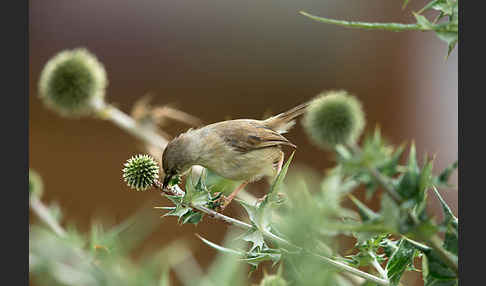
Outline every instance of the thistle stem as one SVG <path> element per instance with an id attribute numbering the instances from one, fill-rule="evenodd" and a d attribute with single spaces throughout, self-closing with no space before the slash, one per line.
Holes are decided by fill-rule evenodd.
<path id="1" fill-rule="evenodd" d="M 382 279 L 366 272 L 364 272 L 358 269 L 345 264 L 327 257 L 312 253 L 308 253 L 311 255 L 335 267 L 336 268 L 341 270 L 346 271 L 355 275 L 377 284 L 387 286 L 391 284 L 388 280 Z"/>
<path id="2" fill-rule="evenodd" d="M 402 199 L 400 195 L 398 193 L 389 183 L 386 177 L 385 177 L 380 173 L 379 173 L 377 169 L 366 164 L 365 168 L 378 182 L 392 198 L 395 202 L 400 203 L 401 203 Z M 359 156 L 363 155 L 361 150 L 357 145 L 353 144 L 348 144 L 347 147 L 351 149 L 351 150 L 355 155 Z"/>
<path id="3" fill-rule="evenodd" d="M 65 231 L 50 213 L 48 208 L 47 208 L 37 197 L 30 198 L 30 207 L 33 211 L 44 224 L 48 226 L 51 230 L 59 236 L 64 237 L 66 233 Z"/>
<path id="4" fill-rule="evenodd" d="M 130 116 L 121 111 L 117 108 L 111 105 L 107 104 L 96 106 L 97 114 L 100 118 L 109 120 L 122 129 L 126 131 L 132 135 L 146 142 L 158 147 L 162 148 L 163 150 L 168 143 L 168 140 L 163 137 L 155 132 L 139 124 Z"/>
<path id="5" fill-rule="evenodd" d="M 383 279 L 388 280 L 387 272 L 384 270 L 377 260 L 376 256 L 373 252 L 369 251 L 368 250 L 368 254 L 373 258 L 372 263 L 373 266 L 378 272 L 382 277 Z"/>
<path id="6" fill-rule="evenodd" d="M 352 28 L 356 28 L 378 30 L 385 30 L 398 32 L 399 31 L 411 31 L 409 30 L 418 31 L 426 31 L 431 30 L 423 27 L 417 24 L 412 24 L 390 23 L 373 23 L 354 21 L 337 20 L 316 16 L 303 11 L 300 11 L 299 13 L 311 19 L 319 22 Z"/>
<path id="7" fill-rule="evenodd" d="M 360 270 L 328 257 L 323 256 L 307 251 L 303 248 L 295 245 L 288 241 L 268 231 L 264 230 L 261 233 L 267 238 L 278 243 L 283 244 L 304 252 L 308 255 L 312 256 L 340 270 L 345 271 L 380 285 L 389 286 L 390 284 L 388 280 L 382 279 L 373 275 Z M 187 206 L 202 212 L 214 218 L 244 230 L 249 230 L 253 228 L 253 226 L 240 220 L 229 217 L 203 206 L 190 204 L 185 206 Z M 161 182 L 156 181 L 154 185 L 165 193 L 174 196 L 184 196 L 185 192 L 177 185 L 176 185 L 169 189 L 163 189 Z"/>

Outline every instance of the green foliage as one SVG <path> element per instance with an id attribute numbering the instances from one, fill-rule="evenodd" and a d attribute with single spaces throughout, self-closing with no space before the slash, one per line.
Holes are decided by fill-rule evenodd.
<path id="1" fill-rule="evenodd" d="M 129 187 L 138 191 L 144 191 L 150 189 L 158 178 L 159 174 L 159 168 L 157 162 L 151 156 L 147 155 L 136 155 L 127 160 L 127 161 L 124 165 L 122 177 Z"/>
<path id="2" fill-rule="evenodd" d="M 396 250 L 392 254 L 386 266 L 387 276 L 389 277 L 391 285 L 398 285 L 401 277 L 405 271 L 413 262 L 415 255 L 416 250 L 414 246 L 405 239 L 401 239 Z"/>
<path id="3" fill-rule="evenodd" d="M 29 169 L 29 196 L 31 197 L 35 197 L 39 198 L 42 196 L 43 190 L 43 185 L 42 180 L 40 176 L 36 171 Z"/>
<path id="4" fill-rule="evenodd" d="M 448 51 L 447 56 L 451 53 L 458 41 L 458 0 L 432 0 L 425 5 L 418 13 L 412 12 L 416 20 L 416 24 L 386 23 L 373 23 L 353 21 L 336 20 L 317 16 L 301 11 L 300 14 L 319 22 L 337 25 L 352 28 L 397 31 L 407 31 L 411 30 L 420 31 L 434 31 L 438 38 L 447 43 L 448 47 Z M 422 13 L 429 10 L 434 10 L 440 12 L 433 21 L 429 21 Z M 404 0 L 403 8 L 408 4 L 408 0 Z M 446 21 L 440 22 L 443 18 L 446 18 Z"/>
<path id="5" fill-rule="evenodd" d="M 39 82 L 39 96 L 47 106 L 62 115 L 66 116 L 75 117 L 91 113 L 95 106 L 100 105 L 103 101 L 107 84 L 106 73 L 104 68 L 97 58 L 86 49 L 78 48 L 78 49 L 62 51 L 49 60 L 42 71 Z"/>
<path id="6" fill-rule="evenodd" d="M 305 129 L 307 133 L 314 143 L 323 148 L 332 148 L 338 144 L 355 143 L 364 128 L 365 122 L 364 114 L 362 110 L 361 104 L 356 97 L 350 95 L 345 91 L 342 90 L 338 91 L 330 91 L 324 92 L 317 96 L 311 103 L 304 117 L 303 122 Z"/>
<path id="7" fill-rule="evenodd" d="M 404 146 L 395 147 L 386 143 L 378 129 L 366 136 L 360 153 L 341 145 L 336 148 L 338 164 L 322 175 L 290 168 L 292 154 L 270 186 L 265 198 L 252 204 L 236 198 L 236 202 L 244 209 L 249 224 L 240 221 L 237 225 L 244 230 L 232 231 L 222 246 L 199 236 L 202 241 L 220 253 L 206 275 L 183 279 L 183 285 L 246 285 L 244 265 L 248 265 L 251 273 L 267 261 L 273 267 L 280 264 L 279 273 L 265 276 L 260 285 L 336 285 L 346 286 L 353 284 L 340 272 L 352 269 L 369 269 L 378 285 L 399 285 L 402 278 L 408 271 L 421 271 L 426 285 L 457 285 L 457 275 L 450 261 L 444 260 L 444 252 L 457 264 L 458 221 L 435 187 L 435 183 L 446 184 L 456 164 L 448 167 L 437 176 L 432 174 L 432 160 L 425 157 L 423 164 L 419 164 L 414 145 L 410 146 L 406 163 L 400 164 Z M 136 216 L 108 230 L 101 224 L 95 222 L 89 234 L 81 234 L 72 227 L 63 238 L 38 227 L 31 227 L 31 272 L 42 281 L 50 285 L 71 284 L 102 285 L 170 285 L 169 272 L 174 266 L 169 260 L 157 258 L 180 252 L 181 248 L 168 247 L 154 257 L 150 256 L 135 266 L 127 257 L 130 251 L 148 235 L 153 227 L 139 223 L 147 218 Z M 214 210 L 218 208 L 223 188 L 228 183 L 204 171 L 195 179 L 191 170 L 185 180 L 184 192 L 163 193 L 174 206 L 157 208 L 169 211 L 162 216 L 176 216 L 181 224 L 198 224 L 205 217 L 215 218 Z M 381 194 L 379 211 L 372 210 L 353 195 L 361 186 L 375 190 L 393 188 L 399 196 L 399 201 L 387 192 Z M 444 208 L 444 220 L 437 225 L 426 213 L 427 192 L 432 188 Z M 151 157 L 138 155 L 125 165 L 125 174 L 141 176 L 137 170 L 152 170 L 156 163 Z M 343 235 L 355 239 L 355 246 L 342 256 L 339 250 Z M 438 246 L 428 244 L 437 232 L 444 232 L 445 238 Z M 68 281 L 66 273 L 76 272 L 76 281 Z M 178 178 L 169 184 L 174 191 L 178 188 Z M 59 265 L 53 264 L 52 259 L 60 261 L 76 261 Z M 421 269 L 416 269 L 415 260 L 421 260 Z M 378 180 L 372 169 L 384 177 Z M 348 198 L 353 207 L 343 205 Z M 73 249 L 83 249 L 81 256 Z M 60 255 L 47 256 L 56 250 Z M 224 217 L 230 223 L 235 219 Z M 131 234 L 125 235 L 130 228 Z"/>
<path id="8" fill-rule="evenodd" d="M 443 171 L 437 178 L 435 185 L 449 187 L 451 186 L 448 183 L 450 177 L 453 172 L 457 169 L 458 165 L 458 161 L 457 160 L 445 169 Z"/>
<path id="9" fill-rule="evenodd" d="M 433 250 L 429 250 L 424 253 L 425 254 L 422 259 L 422 269 L 424 284 L 426 286 L 451 286 L 458 285 L 458 280 L 456 275 L 443 261 L 437 253 L 437 252 Z"/>
<path id="10" fill-rule="evenodd" d="M 279 268 L 279 270 L 277 274 L 267 275 L 266 273 L 263 278 L 260 282 L 259 286 L 286 286 L 288 285 L 287 281 L 283 278 L 282 277 L 282 268 Z"/>
<path id="11" fill-rule="evenodd" d="M 433 187 L 435 194 L 439 200 L 443 208 L 443 214 L 444 218 L 441 224 L 442 227 L 445 231 L 445 238 L 443 247 L 448 251 L 457 256 L 458 254 L 458 219 L 454 215 L 449 207 L 441 196 L 437 189 Z"/>
<path id="12" fill-rule="evenodd" d="M 173 245 L 144 257 L 136 263 L 129 258 L 129 252 L 151 233 L 158 224 L 157 220 L 151 219 L 150 213 L 142 211 L 137 213 L 133 216 L 120 224 L 107 229 L 99 223 L 94 223 L 91 230 L 88 234 L 81 233 L 78 229 L 71 225 L 65 235 L 59 236 L 46 228 L 31 224 L 29 231 L 29 270 L 34 280 L 42 285 L 157 285 L 168 278 L 168 269 L 172 262 L 166 258 L 174 255 L 173 251 L 180 252 L 180 247 Z"/>
<path id="13" fill-rule="evenodd" d="M 268 195 L 263 201 L 254 205 L 238 200 L 247 213 L 252 227 L 238 238 L 249 243 L 248 250 L 225 249 L 209 241 L 204 242 L 218 250 L 239 255 L 240 259 L 251 264 L 253 269 L 264 261 L 271 261 L 285 266 L 287 270 L 283 275 L 286 280 L 297 285 L 307 285 L 344 283 L 334 268 L 318 263 L 316 258 L 303 253 L 312 253 L 335 259 L 356 267 L 377 267 L 379 273 L 384 274 L 391 285 L 398 285 L 403 275 L 408 271 L 419 271 L 414 264 L 415 259 L 429 256 L 436 251 L 425 245 L 402 236 L 407 235 L 414 237 L 429 237 L 439 230 L 439 226 L 434 224 L 425 213 L 426 192 L 439 177 L 432 175 L 432 161 L 426 158 L 423 167 L 418 164 L 414 144 L 411 145 L 406 166 L 399 165 L 404 145 L 396 148 L 385 143 L 377 130 L 364 141 L 364 152 L 355 155 L 341 148 L 340 164 L 328 172 L 320 182 L 306 180 L 305 174 L 293 174 L 286 185 L 282 182 L 289 166 L 290 159 L 286 164 L 281 175 L 270 188 Z M 365 179 L 363 175 L 370 166 L 376 167 L 391 181 L 391 186 L 396 187 L 403 200 L 398 202 L 386 194 L 381 195 L 381 207 L 379 213 L 370 209 L 350 193 L 362 182 L 370 183 L 373 178 L 368 172 L 369 177 Z M 344 235 L 356 237 L 355 254 L 342 257 L 336 252 L 338 237 Z M 450 239 L 444 242 L 444 247 L 450 248 L 451 253 L 458 244 L 453 235 L 458 232 L 448 231 Z M 357 209 L 358 213 L 341 205 L 344 198 L 350 198 Z M 288 199 L 284 202 L 275 200 L 275 189 L 283 191 Z M 293 246 L 286 245 L 270 239 L 273 235 L 287 239 Z M 443 261 L 439 260 L 447 273 L 454 273 Z M 458 281 L 454 274 L 446 281 Z M 409 214 L 418 217 L 417 221 L 410 220 Z M 394 236 L 404 237 L 397 240 Z"/>

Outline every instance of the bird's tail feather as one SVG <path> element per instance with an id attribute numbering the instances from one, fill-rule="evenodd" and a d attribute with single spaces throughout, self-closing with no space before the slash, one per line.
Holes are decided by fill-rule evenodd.
<path id="1" fill-rule="evenodd" d="M 288 131 L 295 123 L 295 118 L 301 115 L 306 112 L 308 105 L 309 107 L 310 102 L 306 102 L 295 107 L 285 112 L 276 115 L 265 120 L 265 125 L 274 130 L 280 133 L 284 133 Z"/>

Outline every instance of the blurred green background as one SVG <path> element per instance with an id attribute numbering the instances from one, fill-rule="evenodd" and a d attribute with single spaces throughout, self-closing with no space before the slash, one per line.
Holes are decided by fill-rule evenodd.
<path id="1" fill-rule="evenodd" d="M 86 231 L 93 218 L 104 217 L 109 222 L 118 223 L 147 203 L 150 207 L 169 204 L 155 192 L 130 192 L 121 178 L 122 163 L 131 156 L 141 152 L 140 142 L 108 122 L 87 118 L 76 120 L 62 118 L 44 107 L 37 96 L 37 85 L 41 69 L 48 59 L 63 49 L 86 47 L 104 63 L 108 76 L 107 101 L 129 113 L 135 100 L 148 93 L 154 94 L 153 105 L 170 104 L 209 123 L 231 118 L 261 118 L 265 114 L 281 112 L 307 100 L 326 89 L 345 89 L 358 96 L 367 114 L 367 131 L 379 124 L 384 135 L 394 144 L 414 139 L 419 154 L 437 154 L 434 170 L 440 170 L 455 160 L 458 155 L 457 95 L 458 91 L 457 47 L 446 62 L 446 45 L 431 33 L 370 31 L 354 30 L 315 22 L 298 14 L 299 10 L 331 18 L 377 22 L 415 22 L 411 12 L 420 9 L 426 1 L 412 1 L 405 11 L 401 9 L 402 1 L 305 0 L 295 1 L 216 0 L 212 1 L 153 1 L 101 0 L 63 1 L 30 1 L 29 137 L 29 167 L 35 169 L 43 178 L 45 189 L 44 201 L 59 201 L 66 219 Z M 166 218 L 136 253 L 159 248 L 176 239 L 185 239 L 191 244 L 196 260 L 205 268 L 216 253 L 197 239 L 193 233 L 199 233 L 216 243 L 222 240 L 226 225 L 206 219 L 196 227 L 188 225 L 180 227 L 174 218 Z M 293 165 L 305 165 L 320 171 L 333 165 L 332 156 L 311 145 L 299 123 L 287 136 L 298 148 Z M 445 198 L 457 214 L 457 190 L 442 190 Z M 174 136 L 188 128 L 186 124 L 169 124 L 163 130 Z M 255 195 L 262 196 L 266 183 L 257 183 L 247 189 Z M 237 217 L 243 211 L 233 205 L 225 212 Z M 439 213 L 438 203 L 431 199 L 431 212 Z M 153 219 L 158 221 L 159 211 L 153 210 Z M 450 182 L 457 184 L 457 173 Z M 417 275 L 416 285 L 422 284 Z M 37 219 L 31 216 L 31 223 Z"/>

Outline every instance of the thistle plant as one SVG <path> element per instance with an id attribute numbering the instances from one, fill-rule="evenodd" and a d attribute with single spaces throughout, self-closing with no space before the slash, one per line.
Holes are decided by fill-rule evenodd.
<path id="1" fill-rule="evenodd" d="M 41 73 L 39 85 L 39 95 L 46 105 L 64 116 L 79 116 L 88 114 L 103 104 L 107 83 L 106 72 L 103 65 L 99 62 L 95 56 L 86 49 L 78 48 L 78 49 L 62 51 L 52 58 L 45 66 Z"/>
<path id="2" fill-rule="evenodd" d="M 282 274 L 283 279 L 297 285 L 318 285 L 324 283 L 335 285 L 345 285 L 348 278 L 339 273 L 344 271 L 379 285 L 399 285 L 401 278 L 406 271 L 422 271 L 426 285 L 438 284 L 453 285 L 457 284 L 457 221 L 435 187 L 448 186 L 447 180 L 456 163 L 436 176 L 432 174 L 432 161 L 426 158 L 423 167 L 418 166 L 414 144 L 410 148 L 408 162 L 403 166 L 399 164 L 404 147 L 395 148 L 387 144 L 378 129 L 365 138 L 362 149 L 355 142 L 344 140 L 334 146 L 338 164 L 319 182 L 309 182 L 304 174 L 296 174 L 290 183 L 284 183 L 293 155 L 287 161 L 264 200 L 253 204 L 241 200 L 237 201 L 247 212 L 247 222 L 226 216 L 215 211 L 219 192 L 218 181 L 208 184 L 207 176 L 217 176 L 206 170 L 196 180 L 189 174 L 183 191 L 175 180 L 169 190 L 161 188 L 160 183 L 154 182 L 154 188 L 159 188 L 174 206 L 156 207 L 167 212 L 162 216 L 175 216 L 181 224 L 198 224 L 205 216 L 223 221 L 243 230 L 239 238 L 249 245 L 245 248 L 233 249 L 220 246 L 200 236 L 202 241 L 221 252 L 229 254 L 249 264 L 254 271 L 261 262 L 269 261 L 274 265 L 280 264 L 289 270 Z M 362 184 L 372 194 L 380 187 L 386 191 L 381 200 L 381 208 L 378 213 L 370 209 L 351 193 Z M 425 208 L 428 192 L 432 190 L 443 205 L 446 219 L 440 224 L 427 215 Z M 356 239 L 353 255 L 342 255 L 336 252 L 337 236 L 348 235 Z M 322 101 L 319 109 L 309 108 L 310 116 L 323 115 L 322 111 L 334 106 L 334 101 Z M 343 207 L 342 202 L 348 198 L 355 204 L 357 211 Z M 436 235 L 440 232 L 445 232 L 447 241 L 442 241 Z M 346 122 L 359 114 L 346 113 L 350 118 L 340 118 Z M 416 259 L 421 259 L 422 265 L 419 269 L 414 263 Z M 372 272 L 361 271 L 360 267 L 372 267 Z M 281 201 L 278 192 L 284 193 L 287 200 Z M 335 128 L 342 128 L 343 124 L 337 124 Z"/>
<path id="3" fill-rule="evenodd" d="M 346 91 L 332 91 L 324 92 L 311 101 L 309 111 L 305 115 L 303 123 L 307 133 L 314 143 L 323 148 L 332 148 L 338 144 L 354 143 L 361 134 L 365 125 L 364 114 L 361 107 L 361 103 L 353 96 L 349 95 Z"/>
<path id="4" fill-rule="evenodd" d="M 33 170 L 29 170 L 29 196 L 37 197 L 41 197 L 43 192 L 43 185 L 42 180 L 40 176 L 37 172 Z"/>
<path id="5" fill-rule="evenodd" d="M 221 245 L 206 239 L 204 234 L 196 236 L 204 243 L 217 251 L 218 255 L 205 273 L 199 265 L 183 241 L 175 241 L 135 262 L 130 257 L 130 252 L 161 223 L 172 223 L 167 220 L 150 220 L 154 213 L 141 210 L 120 224 L 109 227 L 96 221 L 88 233 L 82 233 L 72 225 L 63 225 L 59 206 L 44 204 L 42 195 L 45 191 L 39 174 L 29 170 L 30 208 L 42 224 L 31 225 L 29 231 L 29 270 L 37 281 L 47 285 L 173 285 L 169 273 L 174 273 L 182 285 L 250 285 L 248 276 L 262 267 L 266 275 L 256 285 L 391 285 L 405 285 L 403 278 L 408 272 L 420 272 L 426 286 L 458 285 L 458 220 L 438 190 L 453 187 L 447 181 L 458 166 L 457 161 L 438 173 L 433 171 L 433 159 L 426 156 L 422 162 L 418 161 L 414 144 L 394 146 L 385 139 L 378 128 L 362 135 L 365 125 L 364 107 L 357 97 L 344 90 L 326 91 L 316 96 L 302 120 L 309 141 L 336 158 L 334 166 L 322 174 L 290 165 L 298 151 L 288 158 L 277 177 L 269 186 L 264 199 L 256 200 L 246 192 L 235 201 L 245 212 L 245 216 L 234 218 L 217 211 L 221 196 L 234 185 L 204 167 L 201 172 L 189 172 L 185 179 L 174 178 L 165 190 L 159 180 L 160 156 L 153 155 L 154 147 L 163 150 L 168 140 L 158 126 L 163 107 L 149 108 L 145 101 L 136 104 L 131 117 L 106 102 L 105 89 L 108 81 L 102 64 L 86 49 L 61 52 L 48 61 L 39 81 L 40 96 L 49 108 L 67 117 L 93 116 L 100 119 L 107 119 L 144 142 L 148 154 L 134 155 L 123 164 L 122 178 L 129 187 L 137 191 L 155 190 L 160 192 L 162 200 L 170 205 L 157 207 L 163 218 L 175 217 L 180 225 L 197 224 L 206 219 L 210 223 L 224 223 L 230 226 L 225 240 Z M 433 30 L 441 38 L 448 36 L 449 53 L 457 40 L 457 1 L 433 0 L 416 14 L 417 24 L 405 25 L 346 22 L 311 17 L 319 21 L 354 27 L 396 30 Z M 427 203 L 436 198 L 442 206 L 443 218 L 439 220 L 427 212 Z M 420 14 L 431 8 L 440 12 L 435 21 L 424 20 Z M 195 124 L 199 121 L 184 113 L 172 110 L 172 118 L 189 119 Z M 355 244 L 343 252 L 342 237 L 350 238 Z M 371 197 L 379 201 L 379 209 L 374 210 L 367 206 Z M 449 22 L 437 23 L 442 17 L 448 17 Z M 360 191 L 365 193 L 363 200 L 358 199 Z"/>
<path id="6" fill-rule="evenodd" d="M 353 28 L 375 30 L 384 30 L 397 32 L 404 31 L 433 31 L 439 39 L 447 43 L 448 48 L 447 55 L 448 57 L 458 42 L 459 12 L 458 4 L 460 0 L 433 0 L 428 2 L 423 8 L 416 12 L 412 12 L 417 22 L 412 24 L 392 23 L 376 23 L 339 20 L 316 16 L 301 10 L 300 14 L 319 22 Z M 433 11 L 437 12 L 435 18 L 432 20 L 428 20 L 423 14 L 427 11 Z M 410 0 L 405 0 L 403 3 L 403 9 L 405 9 Z"/>
<path id="7" fill-rule="evenodd" d="M 125 168 L 123 170 L 123 178 L 128 186 L 139 191 L 144 191 L 150 188 L 155 182 L 158 178 L 159 170 L 158 165 L 154 159 L 148 155 L 136 155 L 131 158 L 124 164 Z"/>

